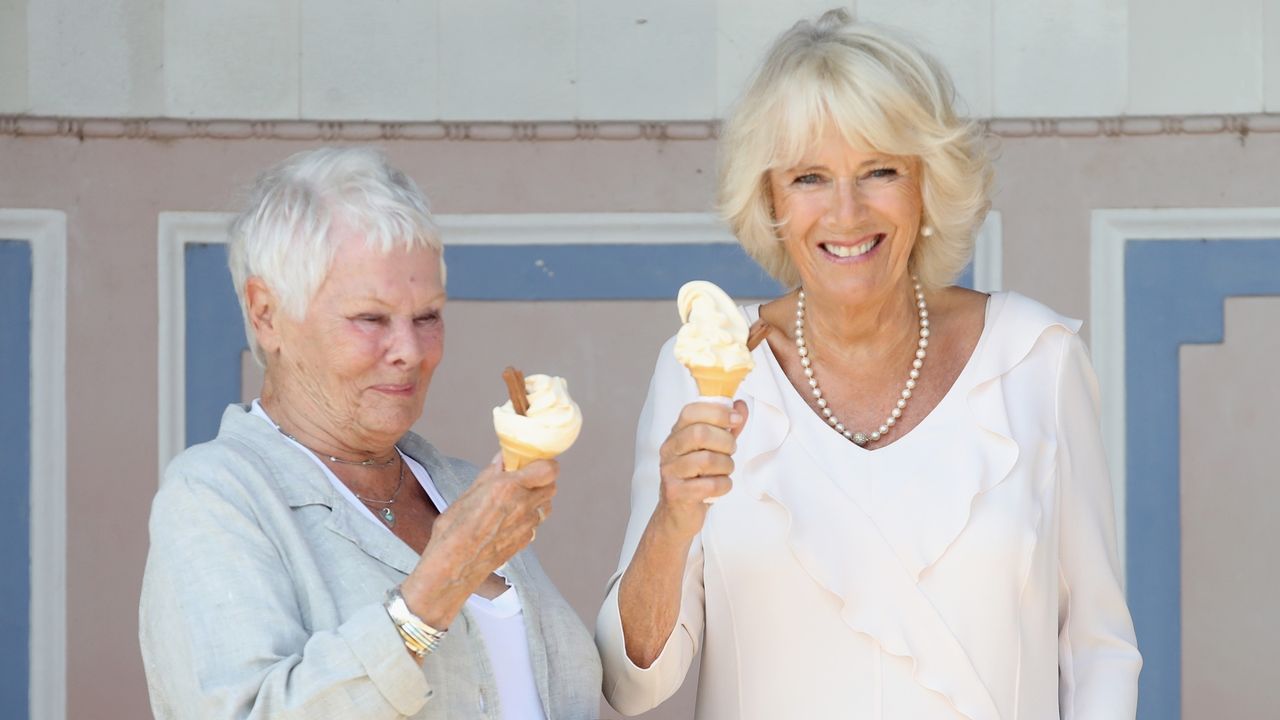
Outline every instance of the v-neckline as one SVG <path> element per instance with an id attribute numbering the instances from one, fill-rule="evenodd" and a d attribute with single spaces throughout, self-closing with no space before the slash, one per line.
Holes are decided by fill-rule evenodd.
<path id="1" fill-rule="evenodd" d="M 932 419 L 944 406 L 954 402 L 953 397 L 973 370 L 977 360 L 987 344 L 993 325 L 992 320 L 998 312 L 997 302 L 1003 303 L 1004 295 L 989 294 L 984 307 L 984 324 L 978 340 L 961 370 L 943 396 L 917 424 L 891 442 L 872 448 L 860 446 L 847 439 L 817 413 L 790 380 L 768 341 L 765 341 L 765 355 L 775 381 L 780 385 L 787 401 L 793 401 L 803 408 L 808 419 L 799 421 L 816 423 L 820 431 L 819 438 L 839 440 L 841 445 L 850 448 L 858 454 L 867 456 L 888 451 L 907 442 L 920 429 L 932 423 Z M 751 322 L 759 318 L 760 305 L 756 304 L 748 314 Z"/>

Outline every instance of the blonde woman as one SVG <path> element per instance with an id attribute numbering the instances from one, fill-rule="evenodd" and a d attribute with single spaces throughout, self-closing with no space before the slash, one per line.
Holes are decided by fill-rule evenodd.
<path id="1" fill-rule="evenodd" d="M 630 525 L 597 627 L 608 701 L 625 714 L 644 712 L 675 692 L 701 649 L 698 718 L 882 718 L 887 719 L 1134 718 L 1140 657 L 1120 584 L 1111 494 L 1098 423 L 1096 385 L 1077 322 L 1013 292 L 987 295 L 949 285 L 970 258 L 975 233 L 988 207 L 991 168 L 976 126 L 954 115 L 950 81 L 934 60 L 883 30 L 855 25 L 840 10 L 781 35 L 725 130 L 720 185 L 721 210 L 747 251 L 791 292 L 742 312 L 772 326 L 732 409 L 697 402 L 694 382 L 664 346 L 639 424 Z"/>

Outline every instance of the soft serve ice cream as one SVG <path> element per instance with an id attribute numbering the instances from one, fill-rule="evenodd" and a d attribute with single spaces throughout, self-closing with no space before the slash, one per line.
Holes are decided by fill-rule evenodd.
<path id="1" fill-rule="evenodd" d="M 494 425 L 502 450 L 504 469 L 514 471 L 535 460 L 553 458 L 568 449 L 578 437 L 582 423 L 582 413 L 568 393 L 566 380 L 559 377 L 536 374 L 524 378 L 524 386 L 528 400 L 528 408 L 525 414 L 518 413 L 510 400 L 493 410 Z"/>
<path id="2" fill-rule="evenodd" d="M 732 398 L 739 384 L 755 366 L 747 345 L 749 331 L 745 318 L 734 302 L 721 288 L 707 281 L 696 280 L 686 283 L 678 292 L 677 305 L 683 324 L 676 337 L 674 353 L 678 361 L 689 369 L 698 384 L 700 396 L 708 397 Z"/>

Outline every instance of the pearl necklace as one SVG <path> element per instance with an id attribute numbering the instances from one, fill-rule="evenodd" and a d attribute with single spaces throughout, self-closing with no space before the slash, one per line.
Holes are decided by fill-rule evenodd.
<path id="1" fill-rule="evenodd" d="M 897 423 L 917 383 L 922 365 L 927 353 L 930 332 L 927 306 L 922 288 L 917 279 L 913 277 L 916 302 L 919 316 L 919 339 L 909 376 L 892 412 L 877 429 L 869 433 L 849 430 L 830 408 L 815 376 L 804 334 L 806 296 L 803 288 L 798 292 L 794 338 L 801 364 L 813 397 L 827 423 L 846 438 L 863 447 L 869 442 L 875 442 L 886 436 Z"/>

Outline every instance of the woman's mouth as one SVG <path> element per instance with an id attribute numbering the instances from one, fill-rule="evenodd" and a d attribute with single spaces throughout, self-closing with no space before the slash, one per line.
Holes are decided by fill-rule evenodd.
<path id="1" fill-rule="evenodd" d="M 827 254 L 835 259 L 846 260 L 861 258 L 872 252 L 885 238 L 885 234 L 875 234 L 857 243 L 835 243 L 831 242 L 822 243 L 818 246 Z"/>

